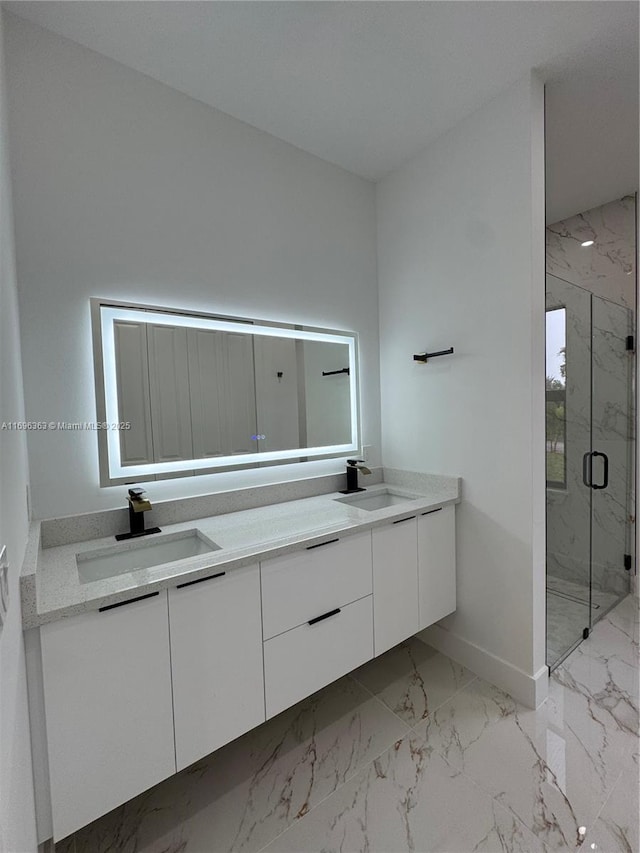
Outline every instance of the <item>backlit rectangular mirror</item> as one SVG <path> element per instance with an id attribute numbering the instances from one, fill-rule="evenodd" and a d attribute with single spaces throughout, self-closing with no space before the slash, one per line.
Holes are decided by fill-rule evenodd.
<path id="1" fill-rule="evenodd" d="M 357 453 L 359 449 L 357 343 L 355 334 L 147 307 L 92 300 L 98 421 L 107 428 L 98 430 L 101 485 L 204 473 Z"/>

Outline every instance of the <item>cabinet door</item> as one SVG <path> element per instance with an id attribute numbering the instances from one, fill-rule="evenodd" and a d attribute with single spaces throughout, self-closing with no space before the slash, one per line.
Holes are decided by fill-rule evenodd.
<path id="1" fill-rule="evenodd" d="M 154 785 L 175 772 L 175 764 L 166 591 L 151 597 L 106 609 L 56 621 L 40 628 L 54 839 L 59 840 Z"/>
<path id="2" fill-rule="evenodd" d="M 417 522 L 415 517 L 397 521 L 373 530 L 374 645 L 376 656 L 416 633 L 419 625 L 418 586 Z"/>
<path id="3" fill-rule="evenodd" d="M 373 654 L 371 595 L 343 607 L 318 616 L 291 630 L 267 640 L 264 645 L 266 708 L 268 718 L 272 717 L 371 659 Z"/>
<path id="4" fill-rule="evenodd" d="M 455 507 L 451 505 L 424 514 L 418 518 L 418 547 L 419 615 L 420 629 L 427 627 L 455 610 L 456 606 L 455 516 Z"/>
<path id="5" fill-rule="evenodd" d="M 331 537 L 326 542 L 311 546 L 302 551 L 288 554 L 261 562 L 263 634 L 265 640 L 306 622 L 322 614 L 372 594 L 371 533 L 367 532 L 343 537 Z"/>
<path id="6" fill-rule="evenodd" d="M 232 740 L 265 720 L 259 568 L 255 564 L 220 574 L 212 571 L 212 577 L 169 590 L 169 603 L 177 768 L 180 770 Z"/>

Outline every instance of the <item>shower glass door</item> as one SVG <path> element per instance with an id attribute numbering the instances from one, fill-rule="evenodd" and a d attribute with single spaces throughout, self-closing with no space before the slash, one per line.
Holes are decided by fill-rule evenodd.
<path id="1" fill-rule="evenodd" d="M 547 276 L 546 448 L 547 484 L 547 664 L 553 667 L 581 642 L 585 629 L 590 627 L 591 595 L 591 522 L 592 490 L 583 485 L 583 460 L 591 449 L 591 293 L 553 276 Z"/>
<path id="2" fill-rule="evenodd" d="M 547 664 L 553 668 L 587 636 L 593 624 L 629 592 L 633 549 L 633 360 L 627 337 L 633 334 L 631 311 L 561 279 L 547 275 L 546 459 L 547 463 Z"/>
<path id="3" fill-rule="evenodd" d="M 632 315 L 629 309 L 593 295 L 592 301 L 592 455 L 590 460 L 592 505 L 591 550 L 592 624 L 630 591 L 630 568 L 633 561 L 633 541 L 631 520 L 633 501 L 632 369 L 633 365 L 632 351 L 627 348 L 628 336 L 632 335 Z"/>

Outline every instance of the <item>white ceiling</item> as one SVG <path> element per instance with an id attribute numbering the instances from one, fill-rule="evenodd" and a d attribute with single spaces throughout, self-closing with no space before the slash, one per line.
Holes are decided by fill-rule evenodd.
<path id="1" fill-rule="evenodd" d="M 427 143 L 533 68 L 537 68 L 548 83 L 548 214 L 551 221 L 634 190 L 638 182 L 638 3 L 613 0 L 558 2 L 546 0 L 474 0 L 454 2 L 301 2 L 228 2 L 170 1 L 70 2 L 22 0 L 5 4 L 11 11 L 153 77 L 189 95 L 363 177 L 377 180 L 420 151 Z"/>

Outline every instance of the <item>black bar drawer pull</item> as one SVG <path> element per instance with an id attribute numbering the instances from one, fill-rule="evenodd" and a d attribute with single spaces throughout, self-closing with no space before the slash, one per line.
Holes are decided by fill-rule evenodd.
<path id="1" fill-rule="evenodd" d="M 393 524 L 403 523 L 404 522 L 415 519 L 417 517 L 415 516 L 411 516 L 405 518 L 394 521 L 393 520 Z"/>
<path id="2" fill-rule="evenodd" d="M 439 508 L 426 511 L 420 514 L 423 516 L 441 511 L 443 508 L 444 507 L 439 507 Z"/>
<path id="3" fill-rule="evenodd" d="M 99 612 L 103 612 L 130 604 L 159 595 L 159 591 L 156 591 L 117 603 L 104 606 L 99 608 Z"/>
<path id="4" fill-rule="evenodd" d="M 330 611 L 320 616 L 314 618 L 308 621 L 308 625 L 311 626 L 319 622 L 336 615 L 341 612 L 341 608 L 337 608 Z"/>
<path id="5" fill-rule="evenodd" d="M 176 589 L 180 589 L 196 584 L 224 576 L 227 572 L 223 571 L 212 575 L 190 581 L 185 582 L 181 584 L 176 585 Z"/>
<path id="6" fill-rule="evenodd" d="M 306 550 L 310 550 L 314 549 L 338 542 L 340 538 L 333 538 L 335 539 L 327 540 L 327 541 L 310 546 L 307 546 Z"/>

